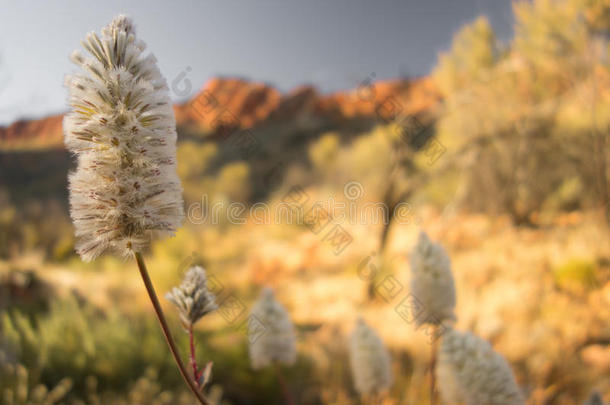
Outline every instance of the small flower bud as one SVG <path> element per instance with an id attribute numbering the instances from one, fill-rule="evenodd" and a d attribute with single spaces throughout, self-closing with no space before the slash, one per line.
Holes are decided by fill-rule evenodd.
<path id="1" fill-rule="evenodd" d="M 207 280 L 205 270 L 199 266 L 194 266 L 189 269 L 180 285 L 174 288 L 166 294 L 166 298 L 174 304 L 178 308 L 181 321 L 186 329 L 190 328 L 205 315 L 217 309 L 214 296 L 207 288 Z"/>

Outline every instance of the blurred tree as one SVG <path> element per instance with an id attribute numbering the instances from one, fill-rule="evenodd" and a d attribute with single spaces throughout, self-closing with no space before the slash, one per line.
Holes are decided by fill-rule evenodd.
<path id="1" fill-rule="evenodd" d="M 340 144 L 339 135 L 335 133 L 325 133 L 318 140 L 311 144 L 308 151 L 309 158 L 315 169 L 321 172 L 327 171 L 336 157 Z"/>
<path id="2" fill-rule="evenodd" d="M 487 76 L 489 71 L 495 64 L 498 58 L 499 50 L 495 34 L 487 19 L 481 16 L 471 24 L 464 27 L 455 35 L 450 52 L 439 54 L 439 63 L 433 73 L 437 83 L 444 94 L 450 94 L 467 86 L 474 80 L 480 80 Z"/>
<path id="3" fill-rule="evenodd" d="M 463 200 L 472 208 L 493 212 L 508 212 L 516 223 L 531 223 L 545 201 L 565 182 L 577 177 L 586 190 L 597 190 L 596 194 L 589 192 L 582 201 L 595 199 L 606 206 L 606 218 L 610 221 L 608 186 L 609 173 L 608 128 L 610 121 L 607 106 L 609 99 L 608 51 L 609 6 L 607 1 L 577 0 L 538 0 L 515 3 L 515 38 L 510 48 L 500 54 L 487 23 L 481 18 L 457 34 L 450 52 L 440 56 L 435 78 L 447 96 L 439 124 L 439 137 L 452 143 L 456 166 L 464 170 L 467 185 Z"/>
<path id="4" fill-rule="evenodd" d="M 388 220 L 383 224 L 380 236 L 379 253 L 384 253 L 397 208 L 401 202 L 409 200 L 412 195 L 425 184 L 431 176 L 430 164 L 421 164 L 416 158 L 418 154 L 422 155 L 431 145 L 431 141 L 435 134 L 435 111 L 425 116 L 418 114 L 402 115 L 395 118 L 395 124 L 391 134 L 391 153 L 387 173 L 384 179 L 385 188 L 382 192 L 382 200 L 388 212 Z M 490 72 L 497 62 L 500 53 L 495 34 L 486 17 L 480 17 L 471 24 L 463 28 L 456 34 L 450 51 L 439 56 L 439 63 L 433 74 L 436 82 L 442 93 L 446 96 L 459 94 L 462 90 L 471 86 L 471 82 L 482 82 L 488 79 Z M 446 163 L 436 168 L 435 172 L 443 172 L 448 165 Z M 369 297 L 374 294 L 372 284 L 369 288 Z"/>
<path id="5" fill-rule="evenodd" d="M 200 143 L 192 141 L 183 141 L 178 145 L 177 154 L 178 165 L 177 170 L 183 184 L 185 199 L 187 203 L 201 200 L 201 191 L 206 180 L 205 175 L 216 158 L 218 154 L 218 146 L 211 142 Z"/>
<path id="6" fill-rule="evenodd" d="M 240 202 L 245 203 L 249 198 L 251 193 L 250 180 L 250 167 L 247 162 L 237 161 L 228 164 L 222 167 L 216 182 L 215 192 L 227 197 L 233 202 Z"/>

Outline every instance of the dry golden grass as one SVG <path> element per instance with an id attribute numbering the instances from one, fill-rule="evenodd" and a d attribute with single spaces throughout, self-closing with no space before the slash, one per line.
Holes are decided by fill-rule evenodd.
<path id="1" fill-rule="evenodd" d="M 457 289 L 457 328 L 473 331 L 490 342 L 511 363 L 520 385 L 529 397 L 528 404 L 568 404 L 587 396 L 591 389 L 610 393 L 610 351 L 606 345 L 610 330 L 610 242 L 607 229 L 591 214 L 576 214 L 560 218 L 554 224 L 534 229 L 513 227 L 507 219 L 463 214 L 442 215 L 431 208 L 421 208 L 419 212 L 422 227 L 443 243 L 451 256 Z M 378 284 L 391 274 L 403 288 L 388 302 L 378 294 L 371 302 L 367 297 L 368 282 L 357 275 L 365 258 L 376 249 L 377 235 L 375 227 L 344 225 L 353 237 L 353 242 L 341 255 L 334 255 L 330 246 L 306 227 L 249 224 L 222 229 L 204 228 L 182 230 L 175 241 L 154 247 L 149 266 L 161 294 L 178 280 L 185 261 L 202 261 L 224 288 L 221 297 L 232 292 L 249 308 L 261 285 L 272 285 L 299 328 L 299 350 L 314 366 L 320 396 L 325 403 L 353 403 L 354 395 L 349 378 L 345 342 L 357 315 L 361 314 L 380 334 L 392 351 L 397 382 L 384 404 L 415 403 L 425 397 L 426 374 L 429 357 L 428 335 L 400 317 L 394 309 L 408 293 L 409 278 L 408 259 L 420 228 L 414 225 L 398 225 L 393 228 L 391 240 L 384 259 L 373 259 L 380 270 L 374 281 Z M 37 268 L 41 276 L 62 291 L 76 290 L 100 307 L 114 306 L 149 311 L 134 263 L 102 259 L 94 270 L 74 271 L 81 265 L 76 262 L 66 265 L 41 263 L 39 256 L 31 255 L 11 263 L 2 263 L 0 268 Z M 595 273 L 593 282 L 587 277 L 581 286 L 577 277 L 570 282 L 578 288 L 569 288 L 558 278 L 555 269 L 575 259 L 592 264 Z M 246 340 L 240 331 L 212 340 L 222 348 Z M 222 316 L 212 315 L 202 328 L 208 331 L 227 329 L 227 322 Z"/>

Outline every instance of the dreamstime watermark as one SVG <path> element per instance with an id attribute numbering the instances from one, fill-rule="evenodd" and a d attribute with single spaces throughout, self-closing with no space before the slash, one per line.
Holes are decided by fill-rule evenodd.
<path id="1" fill-rule="evenodd" d="M 283 197 L 279 203 L 272 204 L 265 202 L 257 202 L 251 205 L 241 202 L 227 202 L 223 200 L 212 202 L 207 194 L 202 195 L 201 200 L 190 204 L 187 209 L 187 217 L 190 222 L 197 225 L 205 224 L 210 225 L 217 225 L 223 223 L 242 225 L 248 222 L 257 225 L 308 225 L 314 232 L 319 233 L 318 228 L 332 221 L 339 224 L 360 225 L 388 225 L 391 219 L 402 225 L 416 224 L 421 220 L 415 214 L 412 204 L 405 202 L 401 202 L 394 207 L 392 212 L 389 206 L 383 202 L 363 201 L 364 189 L 361 183 L 352 181 L 345 184 L 343 191 L 344 199 L 337 200 L 332 196 L 325 200 L 315 201 L 309 206 L 304 205 L 310 201 L 310 197 L 301 186 L 293 186 Z"/>
<path id="2" fill-rule="evenodd" d="M 336 223 L 331 228 L 327 228 L 335 219 L 320 201 L 313 203 L 302 218 L 302 223 L 306 225 L 312 233 L 322 235 L 321 241 L 331 246 L 334 254 L 339 256 L 353 241 L 353 237 L 340 223 Z M 288 203 L 296 213 L 302 213 L 310 200 L 309 196 L 301 186 L 293 186 L 290 190 L 283 198 L 281 203 Z M 323 232 L 326 228 L 326 232 L 322 233 Z"/>
<path id="3" fill-rule="evenodd" d="M 224 142 L 227 142 L 230 147 L 235 148 L 242 159 L 248 159 L 259 151 L 262 145 L 258 138 L 248 129 L 244 129 L 240 119 L 227 108 L 223 106 L 215 96 L 208 90 L 204 90 L 187 102 L 188 107 L 200 118 L 204 121 L 210 122 L 210 126 L 215 130 L 215 134 Z M 188 75 L 192 70 L 190 66 L 186 66 L 172 81 L 170 86 L 173 93 L 181 98 L 187 97 L 192 93 L 193 87 Z"/>

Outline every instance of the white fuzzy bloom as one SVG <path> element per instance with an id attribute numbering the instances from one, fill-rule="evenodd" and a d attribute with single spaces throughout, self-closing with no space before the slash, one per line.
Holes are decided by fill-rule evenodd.
<path id="1" fill-rule="evenodd" d="M 215 302 L 215 296 L 207 289 L 207 280 L 205 270 L 199 266 L 194 266 L 188 270 L 182 282 L 178 287 L 174 287 L 171 291 L 166 294 L 166 298 L 178 307 L 180 318 L 185 328 L 189 328 L 204 316 L 218 308 Z"/>
<path id="2" fill-rule="evenodd" d="M 295 331 L 289 315 L 283 306 L 276 300 L 272 291 L 270 288 L 264 288 L 259 299 L 253 306 L 249 323 L 249 351 L 251 363 L 254 369 L 259 369 L 272 363 L 276 362 L 286 365 L 291 365 L 295 363 L 297 356 Z"/>
<path id="3" fill-rule="evenodd" d="M 411 293 L 418 301 L 421 306 L 421 312 L 415 319 L 417 326 L 424 324 L 433 324 L 438 325 L 446 321 L 455 321 L 454 309 L 456 302 L 455 286 L 448 254 L 440 244 L 431 242 L 426 233 L 422 231 L 419 236 L 418 242 L 411 255 Z"/>
<path id="4" fill-rule="evenodd" d="M 463 333 L 453 330 L 447 330 L 443 335 L 439 353 L 438 363 L 436 372 L 441 396 L 445 404 L 463 403 L 467 405 L 524 405 L 524 399 L 508 363 L 501 355 L 493 350 L 489 343 L 470 333 Z"/>
<path id="5" fill-rule="evenodd" d="M 372 328 L 371 328 L 360 318 L 350 338 L 349 347 L 351 367 L 355 388 L 361 395 L 374 394 L 382 392 L 388 389 L 392 382 L 392 374 L 389 354 L 381 339 Z"/>
<path id="6" fill-rule="evenodd" d="M 146 44 L 136 39 L 132 21 L 124 16 L 118 16 L 103 30 L 101 36 L 91 31 L 81 43 L 91 56 L 85 57 L 76 50 L 70 58 L 85 71 L 65 79 L 70 94 L 69 103 L 72 109 L 64 118 L 64 137 L 67 148 L 77 156 L 77 170 L 69 175 L 71 214 L 76 230 L 76 250 L 86 262 L 109 249 L 128 255 L 142 250 L 148 245 L 152 237 L 173 234 L 180 225 L 184 216 L 180 182 L 176 174 L 176 136 L 175 120 L 166 82 L 160 73 L 153 55 L 142 56 Z"/>

